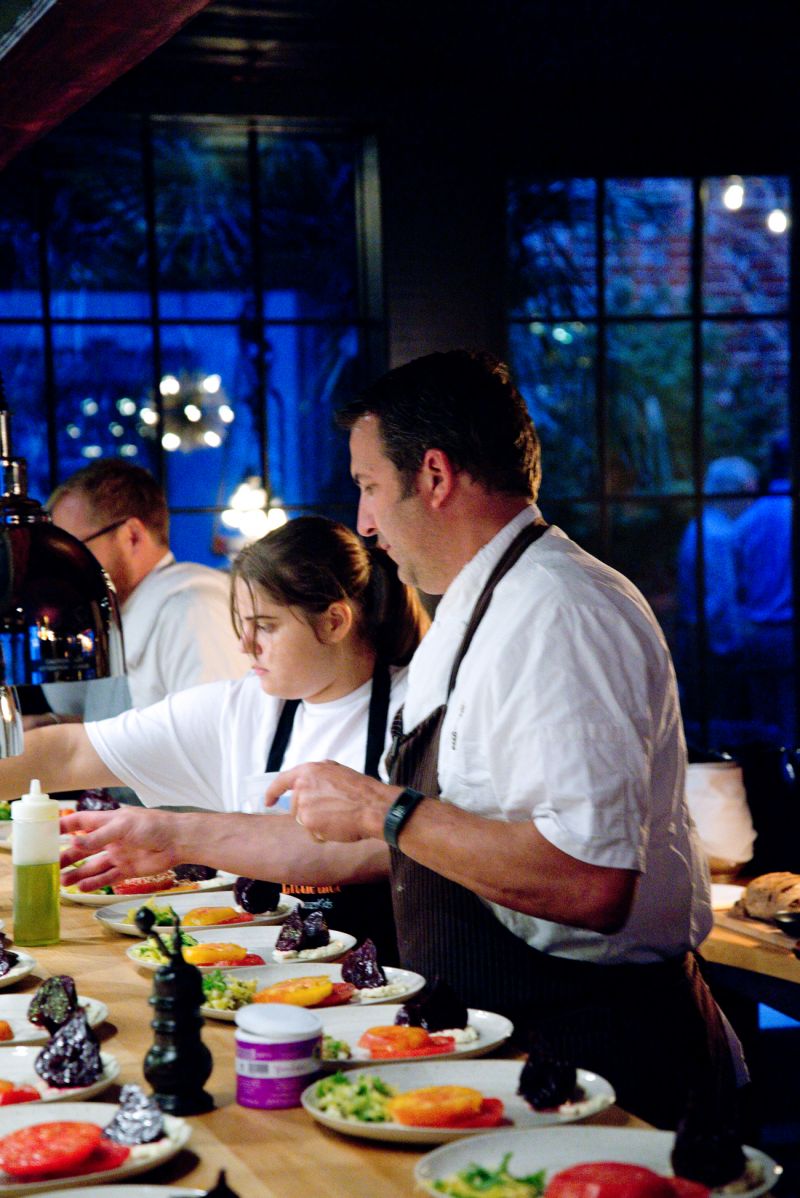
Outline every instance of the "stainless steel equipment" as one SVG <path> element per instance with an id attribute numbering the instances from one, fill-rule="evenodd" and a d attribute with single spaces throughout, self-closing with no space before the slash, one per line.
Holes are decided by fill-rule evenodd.
<path id="1" fill-rule="evenodd" d="M 49 513 L 27 495 L 27 466 L 25 460 L 12 458 L 10 420 L 0 377 L 0 758 L 21 752 L 22 732 L 13 687 L 25 684 L 39 685 L 54 682 L 83 681 L 125 673 L 124 647 L 116 595 L 107 575 L 91 552 L 75 538 L 53 525 Z"/>

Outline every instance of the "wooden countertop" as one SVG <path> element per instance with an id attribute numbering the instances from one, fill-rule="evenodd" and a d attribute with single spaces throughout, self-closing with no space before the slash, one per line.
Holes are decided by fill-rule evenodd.
<path id="1" fill-rule="evenodd" d="M 229 1184 L 244 1198 L 311 1198 L 320 1193 L 320 1170 L 324 1170 L 325 1198 L 406 1198 L 414 1192 L 413 1169 L 421 1154 L 415 1147 L 389 1146 L 343 1137 L 316 1124 L 301 1108 L 271 1112 L 246 1109 L 235 1104 L 234 1025 L 207 1020 L 201 1033 L 214 1058 L 214 1068 L 206 1087 L 216 1100 L 216 1110 L 190 1119 L 192 1135 L 189 1145 L 174 1160 L 142 1176 L 142 1182 L 210 1188 L 220 1168 L 226 1168 Z M 0 1017 L 5 993 L 32 992 L 43 978 L 60 972 L 74 975 L 80 993 L 108 1004 L 109 1020 L 97 1030 L 105 1049 L 120 1061 L 120 1082 L 143 1082 L 142 1061 L 152 1042 L 150 997 L 153 975 L 143 976 L 123 955 L 132 940 L 105 931 L 93 917 L 92 908 L 65 903 L 61 907 L 62 939 L 58 946 L 25 950 L 39 962 L 36 972 L 7 990 L 0 990 Z M 11 854 L 3 851 L 0 855 L 0 916 L 9 935 L 13 932 L 11 917 Z M 610 1126 L 647 1126 L 615 1106 L 587 1121 Z M 99 1094 L 97 1101 L 114 1101 L 118 1096 L 117 1085 Z"/>
<path id="2" fill-rule="evenodd" d="M 791 949 L 768 944 L 743 932 L 715 924 L 711 933 L 699 948 L 700 954 L 708 961 L 791 983 L 800 983 L 800 961 L 793 954 Z"/>

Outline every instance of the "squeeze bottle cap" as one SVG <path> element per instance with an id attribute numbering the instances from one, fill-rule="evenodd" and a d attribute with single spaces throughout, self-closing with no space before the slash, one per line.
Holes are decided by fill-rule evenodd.
<path id="1" fill-rule="evenodd" d="M 29 792 L 22 795 L 19 800 L 11 805 L 12 820 L 39 822 L 58 819 L 60 813 L 58 803 L 51 801 L 49 794 L 41 792 L 39 779 L 31 779 Z"/>

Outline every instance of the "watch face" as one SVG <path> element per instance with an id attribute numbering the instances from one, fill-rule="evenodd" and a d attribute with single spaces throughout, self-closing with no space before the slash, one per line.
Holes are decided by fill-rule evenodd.
<path id="1" fill-rule="evenodd" d="M 417 806 L 426 796 L 420 792 L 410 788 L 406 788 L 400 794 L 389 809 L 385 818 L 384 827 L 384 838 L 391 847 L 398 848 L 397 838 L 400 831 Z"/>

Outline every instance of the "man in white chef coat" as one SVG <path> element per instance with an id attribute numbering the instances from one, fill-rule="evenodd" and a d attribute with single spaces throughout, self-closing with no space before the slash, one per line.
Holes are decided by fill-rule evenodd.
<path id="1" fill-rule="evenodd" d="M 384 837 L 392 847 L 395 911 L 402 964 L 429 976 L 447 977 L 471 1007 L 504 1011 L 520 1026 L 544 1032 L 556 1050 L 612 1079 L 622 1103 L 656 1124 L 674 1126 L 692 1094 L 715 1110 L 730 1112 L 735 1086 L 728 1031 L 701 977 L 693 951 L 711 930 L 708 872 L 685 802 L 686 754 L 674 672 L 664 637 L 645 599 L 630 582 L 543 521 L 535 502 L 540 478 L 539 444 L 526 407 L 503 365 L 487 355 L 455 351 L 416 360 L 391 372 L 340 413 L 340 423 L 350 431 L 351 471 L 360 492 L 358 531 L 384 545 L 404 580 L 441 597 L 433 623 L 411 662 L 408 691 L 389 761 L 390 785 L 330 763 L 308 764 L 280 774 L 268 793 L 268 801 L 291 788 L 298 819 L 321 841 Z"/>
<path id="2" fill-rule="evenodd" d="M 177 562 L 169 547 L 169 515 L 164 491 L 148 470 L 122 459 L 102 459 L 88 465 L 59 486 L 47 503 L 54 522 L 90 548 L 111 579 L 120 604 L 131 702 L 116 703 L 116 709 L 148 706 L 170 694 L 201 683 L 244 676 L 249 667 L 231 625 L 228 576 L 222 571 L 191 562 Z M 114 714 L 113 709 L 84 711 L 87 719 Z M 59 711 L 58 698 L 52 688 L 46 688 L 50 705 Z"/>

